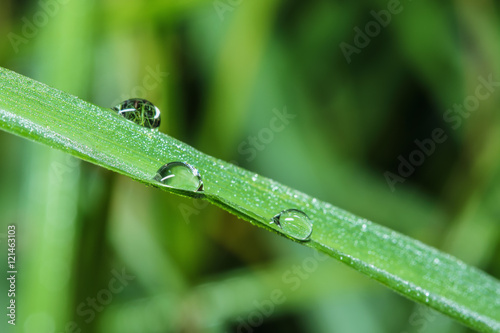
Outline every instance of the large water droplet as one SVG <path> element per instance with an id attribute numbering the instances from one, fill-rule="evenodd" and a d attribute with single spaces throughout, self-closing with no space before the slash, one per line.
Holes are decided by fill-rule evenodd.
<path id="1" fill-rule="evenodd" d="M 312 233 L 313 229 L 313 223 L 305 213 L 299 210 L 295 209 L 289 209 L 283 211 L 272 218 L 272 223 L 274 223 L 282 229 L 284 233 L 296 239 L 304 241 L 309 239 Z"/>
<path id="2" fill-rule="evenodd" d="M 144 99 L 138 99 L 136 98 L 127 100 L 112 108 L 115 111 L 120 115 L 129 120 L 141 126 L 154 129 L 159 127 L 160 123 L 160 110 L 152 103 Z"/>
<path id="3" fill-rule="evenodd" d="M 199 173 L 198 170 L 189 164 L 181 162 L 171 162 L 161 167 L 158 171 L 154 179 L 159 182 L 162 186 L 169 187 L 192 192 L 199 192 L 203 191 L 203 182 Z"/>

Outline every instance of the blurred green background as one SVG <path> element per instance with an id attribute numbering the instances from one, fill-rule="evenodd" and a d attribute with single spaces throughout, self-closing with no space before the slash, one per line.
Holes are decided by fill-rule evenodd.
<path id="1" fill-rule="evenodd" d="M 402 1 L 398 6 L 392 1 L 328 1 L 226 0 L 216 1 L 194 0 L 58 0 L 25 1 L 2 0 L 0 10 L 0 65 L 97 104 L 110 107 L 128 97 L 148 98 L 163 111 L 160 130 L 205 152 L 271 178 L 448 252 L 498 278 L 500 274 L 500 116 L 500 91 L 494 91 L 469 113 L 453 113 L 455 121 L 446 120 L 447 111 L 472 99 L 482 77 L 500 81 L 500 1 Z M 471 332 L 450 319 L 419 306 L 334 260 L 319 260 L 311 250 L 257 228 L 203 202 L 168 194 L 37 144 L 0 131 L 0 238 L 2 253 L 6 253 L 7 224 L 17 225 L 17 323 L 14 329 L 2 319 L 2 332 L 118 332 Z M 401 156 L 406 159 L 418 148 L 414 141 L 428 139 L 435 128 L 443 128 L 448 138 L 404 181 L 389 187 L 385 172 L 397 174 Z M 278 131 L 268 131 L 278 110 L 294 116 Z M 8 285 L 4 278 L 0 284 L 4 310 Z M 346 58 L 342 50 L 347 44 L 357 49 Z M 6 273 L 6 254 L 2 255 L 0 267 Z M 385 27 L 376 22 L 375 16 L 385 18 Z M 382 14 L 395 7 L 390 20 Z"/>

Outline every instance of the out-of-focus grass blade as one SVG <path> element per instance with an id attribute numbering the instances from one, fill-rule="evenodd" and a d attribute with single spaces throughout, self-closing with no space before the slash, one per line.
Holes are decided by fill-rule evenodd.
<path id="1" fill-rule="evenodd" d="M 65 93 L 5 69 L 0 69 L 0 127 L 5 130 L 64 151 L 88 161 L 128 176 L 149 185 L 156 185 L 152 179 L 159 167 L 167 162 L 178 161 L 186 162 L 196 167 L 202 176 L 205 187 L 205 198 L 260 227 L 281 234 L 278 226 L 269 223 L 274 215 L 285 209 L 296 208 L 305 212 L 314 221 L 314 230 L 310 241 L 302 243 L 340 260 L 346 264 L 414 300 L 434 308 L 475 329 L 486 332 L 500 332 L 500 282 L 483 272 L 420 242 L 363 219 L 283 185 L 202 153 L 187 145 L 164 134 L 146 129 L 129 122 L 107 109 L 98 107 Z M 283 168 L 290 167 L 284 161 L 276 161 L 283 164 Z"/>

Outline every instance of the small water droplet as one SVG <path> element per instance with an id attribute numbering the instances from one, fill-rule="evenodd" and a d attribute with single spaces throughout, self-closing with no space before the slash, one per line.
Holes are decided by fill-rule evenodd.
<path id="1" fill-rule="evenodd" d="M 148 128 L 155 129 L 159 127 L 161 118 L 160 114 L 160 110 L 152 103 L 144 99 L 133 98 L 122 102 L 116 106 L 111 109 L 115 111 L 120 115 L 129 120 L 137 124 Z"/>
<path id="2" fill-rule="evenodd" d="M 299 210 L 295 209 L 289 209 L 285 210 L 273 217 L 271 223 L 274 223 L 278 226 L 288 235 L 296 239 L 305 241 L 309 239 L 312 233 L 313 229 L 313 223 L 305 213 Z"/>
<path id="3" fill-rule="evenodd" d="M 367 225 L 365 224 L 363 224 L 361 229 L 362 229 L 363 232 L 366 231 Z"/>
<path id="4" fill-rule="evenodd" d="M 189 164 L 181 162 L 172 162 L 163 166 L 158 170 L 156 175 L 154 179 L 166 187 L 169 187 L 187 191 L 198 192 L 203 191 L 203 182 L 199 173 L 198 170 Z"/>

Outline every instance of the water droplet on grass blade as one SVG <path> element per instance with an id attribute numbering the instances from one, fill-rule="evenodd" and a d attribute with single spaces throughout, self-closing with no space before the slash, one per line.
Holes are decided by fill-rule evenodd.
<path id="1" fill-rule="evenodd" d="M 284 233 L 295 239 L 305 241 L 309 239 L 312 233 L 313 229 L 313 223 L 305 213 L 299 210 L 295 209 L 289 209 L 283 211 L 272 218 L 272 223 L 274 223 L 282 229 Z"/>
<path id="2" fill-rule="evenodd" d="M 135 98 L 124 101 L 111 109 L 115 111 L 120 115 L 129 120 L 137 124 L 148 128 L 155 129 L 159 127 L 161 118 L 160 115 L 160 110 L 152 103 L 144 99 L 139 99 Z"/>
<path id="3" fill-rule="evenodd" d="M 189 164 L 181 162 L 172 162 L 163 166 L 158 170 L 154 180 L 158 181 L 163 186 L 193 192 L 199 192 L 203 191 L 203 183 L 198 170 Z"/>

